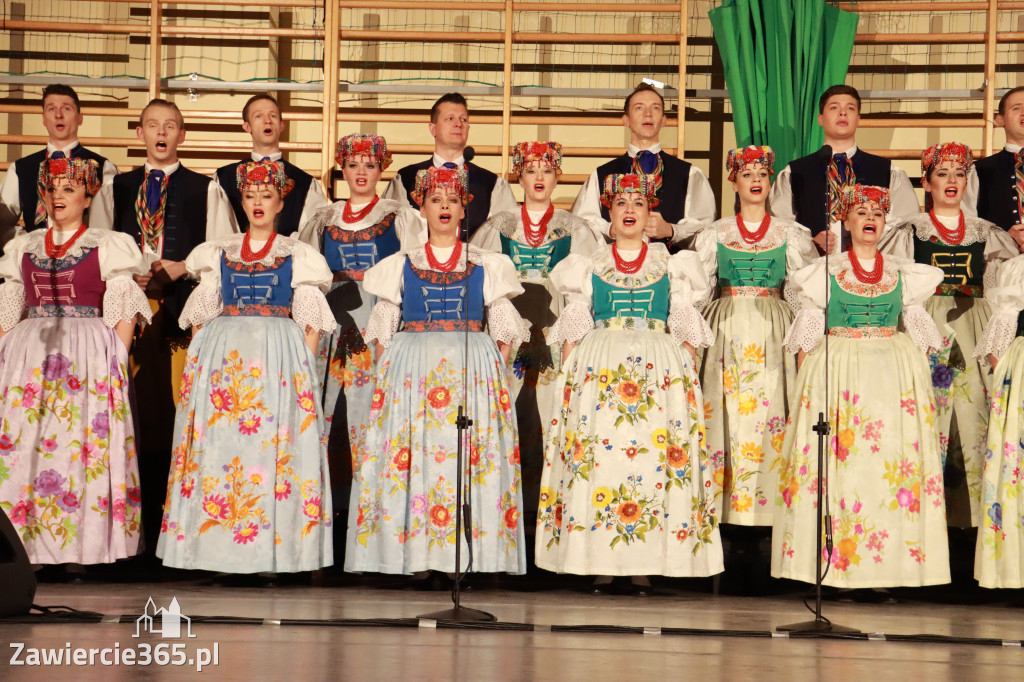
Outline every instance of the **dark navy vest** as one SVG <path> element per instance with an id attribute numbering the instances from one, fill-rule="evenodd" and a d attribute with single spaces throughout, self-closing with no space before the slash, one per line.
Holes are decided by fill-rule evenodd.
<path id="1" fill-rule="evenodd" d="M 1021 222 L 1016 189 L 1015 155 L 1003 149 L 999 152 L 976 162 L 974 167 L 978 177 L 979 189 L 977 201 L 977 212 L 979 217 L 994 223 L 1005 230 Z"/>
<path id="2" fill-rule="evenodd" d="M 294 186 L 284 200 L 284 206 L 277 220 L 276 231 L 282 235 L 291 235 L 300 229 L 300 220 L 313 177 L 301 169 L 282 159 L 287 177 L 295 182 Z M 241 205 L 241 196 L 237 186 L 237 168 L 240 163 L 251 161 L 251 155 L 236 163 L 228 164 L 218 169 L 216 173 L 218 182 L 229 198 L 240 231 L 245 232 L 248 228 L 248 219 Z"/>
<path id="3" fill-rule="evenodd" d="M 497 181 L 497 175 L 472 163 L 466 163 L 469 180 L 469 191 L 473 195 L 473 199 L 466 208 L 468 227 L 468 235 L 470 239 L 481 224 L 487 220 L 490 209 L 491 196 Z M 432 158 L 419 163 L 407 166 L 397 172 L 407 193 L 409 204 L 415 208 L 419 207 L 412 197 L 412 191 L 415 187 L 415 179 L 418 171 L 429 168 L 433 165 Z"/>
<path id="4" fill-rule="evenodd" d="M 826 204 L 828 187 L 827 176 L 827 163 L 816 152 L 790 162 L 791 175 L 790 179 L 795 220 L 809 229 L 814 236 L 825 230 L 828 225 L 828 220 Z M 888 188 L 890 183 L 891 161 L 858 149 L 850 159 L 856 181 L 861 184 Z"/>
<path id="5" fill-rule="evenodd" d="M 403 286 L 402 318 L 404 322 L 428 322 L 461 321 L 482 322 L 484 315 L 483 288 L 484 268 L 471 262 L 464 272 L 440 272 L 415 268 L 407 258 L 403 271 Z"/>
<path id="6" fill-rule="evenodd" d="M 35 214 L 38 201 L 38 191 L 37 186 L 40 167 L 46 157 L 46 148 L 14 162 L 14 168 L 19 184 L 19 198 L 26 231 L 32 231 L 46 226 L 45 221 L 35 224 Z M 101 176 L 106 159 L 78 144 L 70 152 L 71 158 L 83 158 L 97 161 Z"/>
<path id="7" fill-rule="evenodd" d="M 210 178 L 180 166 L 177 170 L 169 176 L 164 227 L 164 238 L 162 258 L 175 261 L 184 261 L 191 251 L 206 240 L 207 198 Z M 136 214 L 135 205 L 139 190 L 145 178 L 145 167 L 141 167 L 115 176 L 113 183 L 114 211 L 114 229 L 130 235 L 141 248 L 141 231 Z M 163 291 L 163 306 L 167 320 L 163 331 L 168 337 L 184 336 L 185 332 L 178 327 L 177 319 L 196 283 L 192 280 L 183 277 L 165 287 Z"/>
<path id="8" fill-rule="evenodd" d="M 222 300 L 228 315 L 273 316 L 288 317 L 293 292 L 291 284 L 293 265 L 291 256 L 277 258 L 272 266 L 265 266 L 260 263 L 239 263 L 230 261 L 222 254 L 221 267 Z"/>
<path id="9" fill-rule="evenodd" d="M 663 163 L 662 188 L 656 195 L 660 203 L 654 210 L 660 213 L 667 223 L 674 224 L 685 218 L 685 205 L 691 164 L 660 150 L 659 155 Z M 627 153 L 600 166 L 596 171 L 599 195 L 603 190 L 605 178 L 609 175 L 617 173 L 633 173 L 633 160 Z M 602 203 L 601 213 L 603 220 L 610 221 L 609 210 Z"/>
<path id="10" fill-rule="evenodd" d="M 367 227 L 360 230 L 350 231 L 334 225 L 326 226 L 323 233 L 323 254 L 333 273 L 345 273 L 351 279 L 361 279 L 362 274 L 381 260 L 400 251 L 400 242 L 394 226 L 396 215 L 392 213 L 385 216 L 379 224 Z"/>

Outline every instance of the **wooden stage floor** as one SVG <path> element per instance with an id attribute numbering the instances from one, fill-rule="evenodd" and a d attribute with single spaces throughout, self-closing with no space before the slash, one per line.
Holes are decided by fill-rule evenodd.
<path id="1" fill-rule="evenodd" d="M 598 596 L 566 588 L 527 592 L 481 587 L 464 594 L 463 604 L 489 611 L 501 621 L 536 626 L 526 631 L 432 629 L 407 623 L 400 627 L 365 624 L 325 626 L 324 621 L 343 619 L 406 619 L 451 605 L 447 593 L 403 591 L 362 586 L 250 588 L 212 587 L 192 580 L 144 583 L 89 583 L 81 585 L 40 585 L 36 604 L 64 606 L 122 617 L 122 622 L 80 623 L 0 624 L 0 642 L 7 643 L 0 667 L 0 680 L 67 679 L 211 678 L 222 680 L 538 680 L 646 681 L 651 680 L 911 680 L 1010 680 L 1024 677 L 1024 652 L 1019 646 L 826 639 L 791 639 L 749 636 L 657 634 L 657 628 L 704 628 L 769 632 L 774 626 L 809 618 L 798 594 L 764 597 L 719 596 L 669 587 L 652 597 Z M 885 635 L 929 634 L 973 638 L 1024 640 L 1024 609 L 1011 601 L 1020 597 L 1010 592 L 1007 600 L 978 604 L 926 603 L 905 598 L 898 604 L 875 605 L 826 602 L 825 613 L 836 622 Z M 193 667 L 20 666 L 11 665 L 12 643 L 38 649 L 138 648 L 141 644 L 184 643 L 188 657 L 198 648 L 218 648 L 218 662 L 197 675 Z M 176 597 L 185 616 L 226 616 L 273 620 L 306 619 L 308 624 L 279 623 L 217 624 L 198 618 L 192 625 L 193 639 L 167 639 L 151 633 L 135 639 L 136 622 L 151 596 L 156 607 L 166 607 Z M 552 632 L 550 626 L 619 625 L 651 628 L 649 634 Z"/>

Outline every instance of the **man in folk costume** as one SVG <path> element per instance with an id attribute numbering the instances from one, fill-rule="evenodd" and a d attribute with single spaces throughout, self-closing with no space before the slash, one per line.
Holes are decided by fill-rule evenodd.
<path id="1" fill-rule="evenodd" d="M 432 158 L 400 169 L 392 179 L 381 198 L 396 200 L 403 206 L 418 209 L 412 197 L 418 172 L 431 167 L 466 170 L 469 178 L 469 190 L 475 200 L 466 208 L 466 219 L 469 238 L 487 218 L 501 212 L 518 210 L 518 204 L 507 181 L 491 172 L 466 160 L 465 155 L 470 127 L 467 100 L 460 93 L 447 93 L 437 100 L 432 107 L 429 130 L 435 141 L 435 148 Z"/>
<path id="2" fill-rule="evenodd" d="M 16 235 L 19 216 L 24 216 L 24 231 L 30 231 L 47 227 L 47 218 L 40 183 L 43 162 L 49 159 L 82 158 L 96 161 L 101 169 L 103 185 L 109 185 L 118 169 L 112 162 L 82 146 L 78 140 L 78 130 L 83 120 L 78 96 L 73 88 L 62 84 L 51 84 L 44 89 L 42 98 L 43 122 L 48 137 L 46 148 L 16 160 L 8 170 L 0 184 L 0 249 Z M 111 225 L 111 208 L 101 195 L 97 195 L 90 206 L 88 223 L 91 228 L 109 229 Z"/>
<path id="3" fill-rule="evenodd" d="M 282 162 L 288 179 L 293 181 L 293 188 L 284 199 L 284 207 L 279 215 L 276 230 L 280 235 L 290 235 L 298 231 L 316 211 L 330 204 L 320 183 L 307 173 L 284 159 L 280 147 L 280 137 L 285 127 L 277 101 L 270 94 L 263 93 L 252 96 L 242 109 L 243 128 L 252 138 L 253 146 L 252 153 L 239 161 L 269 162 Z M 232 162 L 216 170 L 216 179 L 230 200 L 234 225 L 244 233 L 248 227 L 248 220 L 241 204 L 241 195 L 237 187 L 236 176 L 238 162 Z"/>
<path id="4" fill-rule="evenodd" d="M 647 238 L 670 244 L 680 242 L 691 237 L 705 225 L 715 220 L 717 202 L 708 179 L 700 169 L 688 162 L 664 152 L 659 141 L 660 132 L 666 121 L 663 95 L 648 83 L 640 83 L 625 100 L 622 122 L 630 132 L 630 142 L 626 153 L 598 167 L 583 184 L 570 211 L 586 220 L 599 235 L 609 237 L 610 218 L 608 208 L 602 205 L 600 198 L 605 178 L 613 174 L 641 174 L 653 177 L 657 209 L 651 211 L 649 221 L 644 233 Z"/>
<path id="5" fill-rule="evenodd" d="M 995 119 L 995 124 L 1004 128 L 1006 140 L 1003 150 L 974 163 L 974 172 L 968 175 L 968 186 L 964 195 L 963 210 L 968 215 L 974 214 L 997 225 L 1008 232 L 1016 243 L 1020 251 L 1024 252 L 1024 164 L 1024 86 L 1018 86 L 1005 93 L 1000 100 Z"/>
<path id="6" fill-rule="evenodd" d="M 842 237 L 842 223 L 839 217 L 842 193 L 857 184 L 887 188 L 891 197 L 891 208 L 886 217 L 887 229 L 920 212 L 920 206 L 907 173 L 889 160 L 858 149 L 855 140 L 860 118 L 861 100 L 857 89 L 846 85 L 832 85 L 820 96 L 818 122 L 824 130 L 825 142 L 833 151 L 831 160 L 824 159 L 819 151 L 792 161 L 778 175 L 772 187 L 769 201 L 771 214 L 785 220 L 795 221 L 810 229 L 816 246 L 823 254 L 829 243 L 829 233 L 835 241 Z"/>
<path id="7" fill-rule="evenodd" d="M 154 99 L 142 110 L 136 135 L 146 148 L 147 157 L 144 166 L 116 176 L 110 189 L 114 211 L 114 229 L 131 235 L 138 243 L 151 270 L 135 280 L 146 292 L 153 314 L 152 324 L 144 329 L 132 349 L 132 369 L 135 376 L 136 401 L 146 408 L 139 411 L 140 468 L 143 496 L 144 535 L 154 541 L 157 536 L 169 467 L 173 424 L 189 336 L 178 325 L 179 316 L 196 282 L 186 279 L 185 259 L 194 248 L 205 241 L 233 235 L 229 201 L 220 186 L 210 178 L 185 168 L 178 159 L 177 148 L 185 139 L 184 118 L 175 104 L 162 99 Z"/>

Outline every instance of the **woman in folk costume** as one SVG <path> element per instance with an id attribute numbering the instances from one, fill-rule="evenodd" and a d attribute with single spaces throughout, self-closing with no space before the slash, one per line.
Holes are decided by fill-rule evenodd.
<path id="1" fill-rule="evenodd" d="M 630 576 L 634 593 L 647 594 L 651 586 L 646 575 L 707 576 L 723 570 L 715 499 L 723 472 L 710 465 L 704 443 L 703 400 L 696 373 L 695 349 L 712 343 L 712 332 L 693 304 L 708 295 L 708 282 L 695 253 L 685 251 L 671 256 L 662 244 L 648 244 L 642 236 L 654 198 L 649 176 L 609 175 L 601 198 L 609 209 L 615 244 L 600 247 L 592 256 L 570 255 L 551 272 L 554 286 L 567 297 L 567 304 L 548 339 L 564 346 L 558 385 L 563 393 L 559 422 L 549 430 L 538 519 L 536 561 L 539 567 L 558 572 L 597 575 L 595 591 L 610 591 L 613 576 Z"/>
<path id="2" fill-rule="evenodd" d="M 520 465 L 515 412 L 505 368 L 512 349 L 527 339 L 530 331 L 509 300 L 523 291 L 513 264 L 506 256 L 477 250 L 459 240 L 460 224 L 471 199 L 465 170 L 430 168 L 417 173 L 414 197 L 428 226 L 428 243 L 388 257 L 365 273 L 364 289 L 377 299 L 364 339 L 378 356 L 364 459 L 357 461 L 350 510 L 345 570 L 415 575 L 426 580 L 428 571 L 455 571 L 455 543 L 465 539 L 456 536 L 457 414 L 465 399 L 465 414 L 472 422 L 464 438 L 464 484 L 471 506 L 473 571 L 522 574 L 526 570 L 522 538 Z M 466 570 L 469 554 L 464 547 L 461 570 Z"/>
<path id="3" fill-rule="evenodd" d="M 794 302 L 782 301 L 787 275 L 799 270 L 818 256 L 809 231 L 800 225 L 768 216 L 766 205 L 775 153 L 768 147 L 752 146 L 730 151 L 727 163 L 741 211 L 733 218 L 719 220 L 697 235 L 695 246 L 712 287 L 719 286 L 719 296 L 704 312 L 716 339 L 703 355 L 700 374 L 706 408 L 708 453 L 715 462 L 725 461 L 724 500 L 719 505 L 723 523 L 747 526 L 771 526 L 785 424 L 796 377 L 796 356 L 784 349 L 783 341 L 793 319 Z"/>
<path id="4" fill-rule="evenodd" d="M 975 353 L 980 358 L 985 357 L 994 369 L 991 381 L 991 397 L 979 513 L 975 520 L 979 528 L 975 556 L 975 577 L 984 588 L 1024 588 L 1024 478 L 1020 475 L 1024 466 L 1024 393 L 1024 317 L 1020 314 L 1024 307 L 1024 254 L 1006 262 L 999 267 L 994 281 L 986 287 L 985 296 L 994 312 L 978 342 Z"/>
<path id="5" fill-rule="evenodd" d="M 518 174 L 526 198 L 520 211 L 499 213 L 486 221 L 473 236 L 471 243 L 482 250 L 501 253 L 512 259 L 525 293 L 513 299 L 515 307 L 531 326 L 530 340 L 519 349 L 510 378 L 516 403 L 527 509 L 535 509 L 543 460 L 544 435 L 553 420 L 560 399 L 555 384 L 560 349 L 549 347 L 543 332 L 557 320 L 563 307 L 563 296 L 552 286 L 550 271 L 569 254 L 590 255 L 598 245 L 597 237 L 585 221 L 566 211 L 554 208 L 551 199 L 561 173 L 562 149 L 558 142 L 522 142 L 515 146 L 512 157 L 514 173 Z"/>
<path id="6" fill-rule="evenodd" d="M 157 554 L 169 566 L 237 573 L 276 573 L 314 570 L 333 563 L 330 490 L 326 453 L 326 428 L 320 405 L 315 353 L 322 334 L 334 332 L 335 322 L 324 296 L 332 278 L 324 258 L 309 245 L 275 233 L 275 220 L 291 185 L 280 162 L 246 162 L 238 165 L 237 181 L 250 227 L 247 233 L 201 244 L 185 260 L 189 275 L 200 280 L 178 320 L 183 328 L 193 328 L 175 423 L 176 439 Z"/>
<path id="7" fill-rule="evenodd" d="M 32 564 L 98 564 L 132 556 L 137 552 L 140 532 L 140 496 L 135 436 L 129 398 L 128 351 L 137 322 L 151 320 L 146 298 L 131 277 L 148 271 L 137 245 L 125 234 L 87 228 L 82 216 L 101 186 L 100 168 L 94 160 L 64 158 L 45 161 L 40 172 L 40 188 L 49 218 L 49 228 L 20 235 L 6 246 L 0 265 L 0 391 L 4 412 L 0 419 L 0 506 L 14 523 Z"/>
<path id="8" fill-rule="evenodd" d="M 842 213 L 853 243 L 850 251 L 818 261 L 793 275 L 790 282 L 804 303 L 787 336 L 787 348 L 800 354 L 797 396 L 787 424 L 773 533 L 772 575 L 814 583 L 816 548 L 817 435 L 813 430 L 820 412 L 825 412 L 832 428 L 827 453 L 827 494 L 833 520 L 834 542 L 825 583 L 842 588 L 877 588 L 936 584 L 950 581 L 941 460 L 927 351 L 941 346 L 941 337 L 922 304 L 933 294 L 943 275 L 940 269 L 876 251 L 890 203 L 888 189 L 857 184 L 845 191 Z M 828 349 L 821 341 L 826 329 L 826 307 L 829 339 Z"/>
<path id="9" fill-rule="evenodd" d="M 979 218 L 965 216 L 961 206 L 973 160 L 971 148 L 954 142 L 930 147 L 922 155 L 922 185 L 930 198 L 931 209 L 900 224 L 882 239 L 879 249 L 883 252 L 941 268 L 945 276 L 934 295 L 926 301 L 925 308 L 935 321 L 943 338 L 943 347 L 930 356 L 937 422 L 945 469 L 947 517 L 950 525 L 964 527 L 977 526 L 982 474 L 985 456 L 991 373 L 984 357 L 974 358 L 975 344 L 991 314 L 990 305 L 982 298 L 985 285 L 993 283 L 998 264 L 1018 254 L 1016 245 L 1006 232 L 995 225 Z"/>
<path id="10" fill-rule="evenodd" d="M 323 382 L 325 416 L 329 433 L 328 448 L 335 505 L 344 508 L 347 504 L 352 476 L 352 458 L 365 459 L 365 437 L 373 390 L 373 358 L 362 337 L 377 298 L 364 291 L 363 280 L 366 270 L 392 254 L 421 244 L 426 240 L 425 229 L 415 211 L 377 195 L 377 186 L 383 172 L 392 162 L 385 138 L 372 134 L 349 134 L 339 141 L 335 158 L 349 187 L 349 197 L 320 210 L 303 226 L 298 238 L 314 247 L 324 255 L 333 274 L 333 283 L 326 298 L 338 323 L 333 334 L 322 340 L 318 354 L 317 374 Z"/>

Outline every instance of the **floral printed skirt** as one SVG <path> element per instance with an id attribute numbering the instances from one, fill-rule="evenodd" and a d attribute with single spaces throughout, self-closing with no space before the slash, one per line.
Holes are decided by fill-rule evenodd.
<path id="1" fill-rule="evenodd" d="M 773 533 L 772 575 L 815 583 L 817 496 L 817 435 L 812 429 L 823 411 L 831 423 L 827 494 L 833 522 L 834 545 L 825 584 L 845 588 L 916 586 L 945 583 L 950 581 L 941 460 L 928 359 L 903 332 L 888 338 L 830 338 L 827 360 L 824 343 L 806 358 L 797 380 L 798 399 L 790 413 L 783 449 L 785 460 L 780 476 Z M 829 386 L 827 392 L 823 377 L 828 359 Z"/>
<path id="2" fill-rule="evenodd" d="M 333 335 L 323 339 L 317 361 L 318 375 L 323 382 L 324 413 L 329 433 L 337 426 L 346 429 L 350 452 L 363 448 L 373 388 L 373 366 L 372 355 L 362 336 L 377 298 L 365 292 L 361 281 L 341 281 L 333 284 L 327 298 L 338 323 Z M 335 414 L 340 399 L 344 412 L 335 420 Z"/>
<path id="3" fill-rule="evenodd" d="M 462 569 L 467 569 L 468 553 L 464 537 L 456 537 L 457 410 L 463 399 L 464 375 L 467 386 L 467 417 L 472 420 L 464 453 L 470 475 L 463 478 L 470 500 L 474 571 L 524 574 L 526 566 L 522 538 L 520 462 L 515 412 L 502 359 L 493 340 L 483 332 L 468 332 L 468 360 L 465 364 L 467 335 L 463 332 L 398 332 L 379 360 L 366 447 L 357 463 L 350 507 L 345 570 L 408 574 L 424 570 L 455 571 L 455 542 L 464 543 L 461 551 Z"/>
<path id="4" fill-rule="evenodd" d="M 307 571 L 333 563 L 330 489 L 327 468 L 325 424 L 320 408 L 314 356 L 305 345 L 302 331 L 290 318 L 218 317 L 207 324 L 192 338 L 181 387 L 181 400 L 175 420 L 175 445 L 157 553 L 168 566 L 238 573 Z"/>
<path id="5" fill-rule="evenodd" d="M 564 361 L 558 381 L 563 393 L 559 422 L 552 427 L 547 441 L 545 468 L 540 497 L 536 543 L 536 565 L 548 570 L 575 574 L 705 576 L 723 571 L 723 556 L 714 501 L 725 473 L 710 463 L 704 443 L 703 398 L 689 354 L 674 344 L 667 334 L 655 331 L 596 329 L 587 334 Z"/>
<path id="6" fill-rule="evenodd" d="M 1024 479 L 1021 474 L 1024 469 L 1024 360 L 1024 338 L 1015 338 L 996 367 L 993 376 L 993 390 L 980 502 L 982 513 L 977 520 L 979 528 L 975 561 L 975 577 L 984 588 L 1024 588 Z"/>
<path id="7" fill-rule="evenodd" d="M 778 298 L 728 297 L 714 300 L 705 314 L 715 335 L 715 343 L 705 350 L 700 374 L 705 403 L 708 452 L 714 462 L 725 462 L 724 501 L 717 503 L 725 523 L 768 526 L 773 524 L 774 502 L 789 403 L 796 379 L 796 356 L 783 348 L 783 340 L 793 318 L 791 308 Z"/>
<path id="8" fill-rule="evenodd" d="M 980 510 L 981 484 L 985 460 L 991 378 L 986 358 L 973 358 L 977 340 L 991 316 L 989 303 L 979 298 L 951 296 L 931 296 L 924 306 L 934 319 L 943 337 L 944 345 L 940 352 L 930 355 L 932 381 L 936 404 L 936 420 L 945 467 L 945 479 L 948 525 L 960 527 L 977 526 Z"/>
<path id="9" fill-rule="evenodd" d="M 2 430 L 0 434 L 0 505 L 18 530 L 31 563 L 107 563 L 136 554 L 140 535 L 140 492 L 133 423 L 129 407 L 127 352 L 112 330 L 99 319 L 40 318 L 22 321 L 0 340 L 0 385 Z"/>

